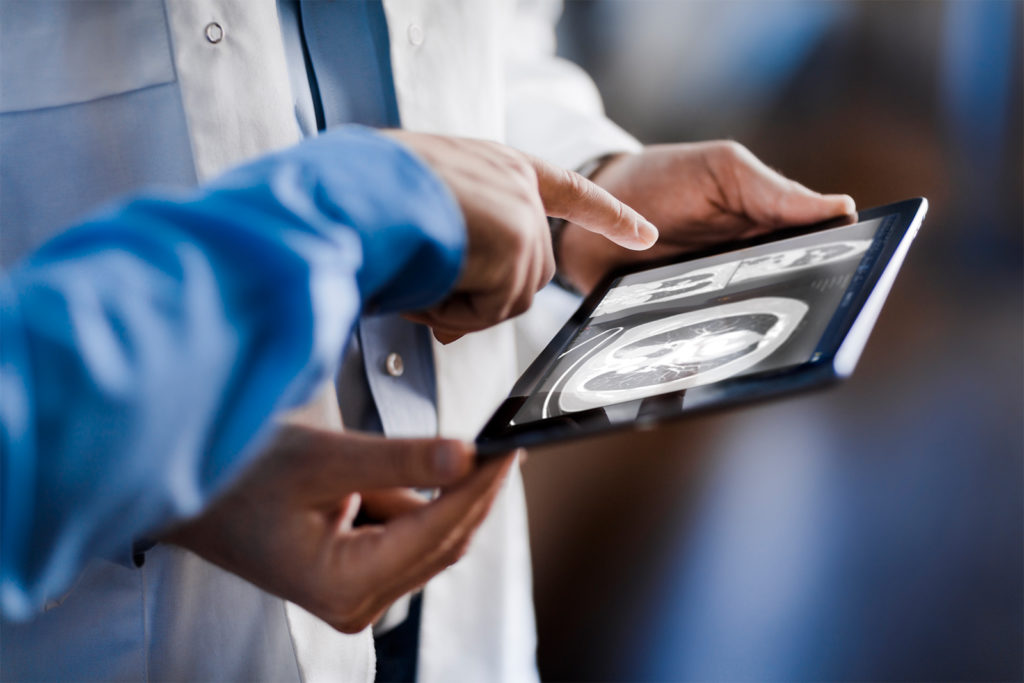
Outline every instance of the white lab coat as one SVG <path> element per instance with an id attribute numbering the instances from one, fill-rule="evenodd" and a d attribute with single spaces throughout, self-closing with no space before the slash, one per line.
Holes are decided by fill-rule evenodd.
<path id="1" fill-rule="evenodd" d="M 140 570 L 97 560 L 66 596 L 55 596 L 51 609 L 30 624 L 2 624 L 0 678 L 6 670 L 41 679 L 304 680 L 373 680 L 374 658 L 369 630 L 353 636 L 340 635 L 309 615 L 180 549 L 157 545 Z M 570 168 L 610 152 L 636 149 L 638 143 L 604 118 L 596 89 L 582 70 L 553 58 L 558 3 L 468 0 L 384 0 L 397 101 L 403 125 L 410 129 L 504 141 Z M 165 0 L 165 16 L 170 55 L 181 98 L 198 180 L 203 181 L 238 163 L 299 140 L 275 0 Z M 515 471 L 463 559 L 427 584 L 423 606 L 418 676 L 424 682 L 536 680 L 534 627 L 526 519 L 521 477 Z M 515 324 L 508 323 L 436 349 L 439 434 L 471 439 L 510 388 L 517 374 Z M 225 39 L 211 44 L 204 31 L 212 21 L 221 25 Z M 110 12 L 135 13 L 118 3 Z"/>

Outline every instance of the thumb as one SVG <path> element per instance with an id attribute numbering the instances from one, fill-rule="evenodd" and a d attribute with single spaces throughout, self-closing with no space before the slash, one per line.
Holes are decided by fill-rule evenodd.
<path id="1" fill-rule="evenodd" d="M 778 190 L 776 219 L 787 225 L 807 224 L 846 215 L 856 215 L 856 204 L 852 197 L 845 194 L 820 194 L 794 181 L 789 181 Z"/>
<path id="2" fill-rule="evenodd" d="M 539 194 L 548 216 L 564 219 L 605 237 L 616 244 L 632 250 L 645 250 L 652 246 L 658 238 L 658 229 L 637 212 L 591 181 L 579 174 L 548 163 L 538 158 L 526 155 L 537 175 Z"/>
<path id="3" fill-rule="evenodd" d="M 737 196 L 743 198 L 741 202 L 742 209 L 751 220 L 766 226 L 780 226 L 809 224 L 840 216 L 856 214 L 856 205 L 851 196 L 843 194 L 822 195 L 770 168 L 747 151 L 742 158 L 742 163 L 729 166 L 731 174 L 719 173 L 733 179 Z"/>
<path id="4" fill-rule="evenodd" d="M 474 449 L 471 444 L 450 439 L 389 439 L 381 436 L 351 432 L 338 432 L 299 426 L 285 426 L 276 443 L 288 453 L 289 467 L 303 469 L 306 493 L 336 498 L 340 491 L 360 491 L 400 487 L 436 487 L 452 484 L 468 474 L 474 467 Z"/>

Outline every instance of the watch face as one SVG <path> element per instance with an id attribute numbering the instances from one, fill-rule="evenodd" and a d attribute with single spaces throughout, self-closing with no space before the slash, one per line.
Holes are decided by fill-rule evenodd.
<path id="1" fill-rule="evenodd" d="M 558 405 L 566 413 L 682 390 L 720 380 L 744 372 L 768 356 L 787 340 L 807 313 L 808 304 L 792 298 L 760 297 L 672 316 L 647 323 L 616 335 L 579 365 L 567 370 Z"/>

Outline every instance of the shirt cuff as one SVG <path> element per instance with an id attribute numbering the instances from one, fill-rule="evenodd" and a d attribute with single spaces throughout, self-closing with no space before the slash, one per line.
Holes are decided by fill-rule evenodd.
<path id="1" fill-rule="evenodd" d="M 359 186 L 364 195 L 353 201 L 349 184 L 326 181 L 327 196 L 338 198 L 338 206 L 352 222 L 363 227 L 358 233 L 363 251 L 363 262 L 357 277 L 367 312 L 396 312 L 426 308 L 444 297 L 456 283 L 461 271 L 467 240 L 465 221 L 460 207 L 447 185 L 430 167 L 406 147 L 387 136 L 359 126 L 344 126 L 319 136 L 338 140 L 348 155 L 365 156 L 364 163 L 355 165 L 361 175 Z"/>

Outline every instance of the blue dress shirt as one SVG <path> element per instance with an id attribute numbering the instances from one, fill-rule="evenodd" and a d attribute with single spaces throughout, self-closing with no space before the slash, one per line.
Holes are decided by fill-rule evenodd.
<path id="1" fill-rule="evenodd" d="M 300 2 L 296 0 L 277 0 L 298 126 L 305 136 L 311 136 L 321 129 L 352 123 L 378 127 L 399 127 L 400 121 L 391 70 L 390 49 L 386 19 L 380 0 L 364 0 L 340 2 Z M 437 433 L 436 384 L 429 330 L 395 315 L 374 314 L 363 317 L 345 356 L 338 382 L 338 396 L 346 426 L 358 430 L 384 432 L 390 436 L 425 436 Z M 394 376 L 386 371 L 386 359 L 394 353 L 404 360 L 402 375 Z"/>
<path id="2" fill-rule="evenodd" d="M 278 9 L 299 130 L 307 137 L 325 128 L 351 122 L 378 127 L 398 127 L 400 123 L 391 68 L 387 23 L 380 0 L 367 0 L 325 3 L 278 0 Z M 429 330 L 396 315 L 363 316 L 345 355 L 337 381 L 338 399 L 345 426 L 365 431 L 383 432 L 391 436 L 423 436 L 437 433 L 436 382 Z M 413 599 L 403 625 L 385 632 L 376 626 L 377 680 L 416 680 L 419 621 L 419 599 Z M 395 373 L 387 359 L 401 358 L 402 373 Z"/>
<path id="3" fill-rule="evenodd" d="M 462 215 L 445 186 L 420 162 L 396 143 L 363 129 L 343 128 L 237 169 L 202 189 L 169 191 L 118 203 L 45 244 L 0 279 L 0 605 L 6 617 L 27 617 L 47 598 L 66 589 L 88 557 L 123 554 L 132 539 L 199 510 L 255 451 L 270 415 L 305 401 L 318 382 L 337 370 L 339 352 L 362 307 L 384 312 L 425 307 L 444 295 L 458 275 L 465 237 Z"/>

